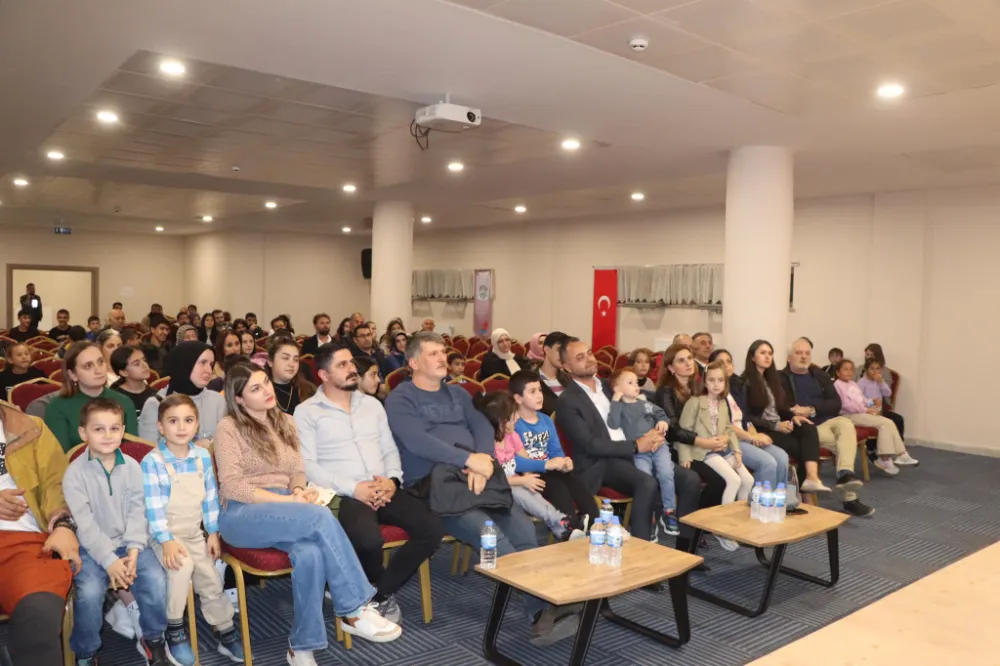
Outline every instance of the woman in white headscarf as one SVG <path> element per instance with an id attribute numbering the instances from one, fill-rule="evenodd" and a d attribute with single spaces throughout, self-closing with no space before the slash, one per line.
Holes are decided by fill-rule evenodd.
<path id="1" fill-rule="evenodd" d="M 520 357 L 516 357 L 511 349 L 512 341 L 507 331 L 501 328 L 497 328 L 491 333 L 492 349 L 483 356 L 479 377 L 485 379 L 496 374 L 510 376 L 515 372 L 527 366 L 526 360 Z"/>

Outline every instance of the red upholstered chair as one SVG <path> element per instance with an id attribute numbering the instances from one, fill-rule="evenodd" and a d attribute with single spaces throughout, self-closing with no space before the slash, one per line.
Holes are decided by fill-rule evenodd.
<path id="1" fill-rule="evenodd" d="M 609 378 L 613 372 L 611 365 L 598 361 L 598 376 L 603 379 Z"/>
<path id="2" fill-rule="evenodd" d="M 476 377 L 481 367 L 481 361 L 473 359 L 470 359 L 466 361 L 464 370 L 465 376 L 472 378 Z"/>
<path id="3" fill-rule="evenodd" d="M 22 412 L 26 410 L 29 404 L 35 400 L 43 396 L 60 390 L 61 385 L 48 379 L 36 379 L 21 383 L 9 388 L 7 397 L 8 401 L 19 408 Z"/>
<path id="4" fill-rule="evenodd" d="M 628 366 L 630 361 L 628 354 L 621 354 L 617 356 L 617 357 L 613 366 L 614 370 L 618 370 Z"/>
<path id="5" fill-rule="evenodd" d="M 509 377 L 503 374 L 497 373 L 486 379 L 481 382 L 483 387 L 486 392 L 503 391 L 507 391 L 509 388 Z"/>
<path id="6" fill-rule="evenodd" d="M 475 398 L 476 396 L 485 392 L 483 385 L 474 380 L 466 378 L 468 380 L 460 383 L 457 379 L 450 380 L 449 384 L 457 385 L 465 390 L 469 393 L 470 397 Z"/>
<path id="7" fill-rule="evenodd" d="M 166 376 L 158 379 L 149 383 L 150 387 L 158 391 L 168 386 L 170 377 Z"/>
<path id="8" fill-rule="evenodd" d="M 471 343 L 468 351 L 466 355 L 469 357 L 474 358 L 479 355 L 489 351 L 489 345 L 481 340 L 477 340 Z"/>
<path id="9" fill-rule="evenodd" d="M 446 334 L 443 334 L 442 337 L 444 340 L 446 345 L 450 347 L 451 345 L 452 347 L 452 337 Z"/>
<path id="10" fill-rule="evenodd" d="M 49 377 L 56 371 L 61 369 L 63 365 L 63 361 L 60 359 L 48 358 L 31 363 L 31 366 L 39 369 L 43 374 Z"/>
<path id="11" fill-rule="evenodd" d="M 624 512 L 621 522 L 623 528 L 628 529 L 630 522 L 633 498 L 627 496 L 611 488 L 602 486 L 595 496 L 595 500 L 600 507 L 604 499 L 609 499 L 612 505 L 624 504 Z M 573 449 L 572 444 L 559 426 L 555 411 L 551 416 L 555 423 L 558 437 L 562 448 L 567 456 L 572 457 Z"/>
<path id="12" fill-rule="evenodd" d="M 40 360 L 49 359 L 53 358 L 53 354 L 49 351 L 38 349 L 32 348 L 31 354 L 31 358 L 32 362 L 36 362 Z"/>
<path id="13" fill-rule="evenodd" d="M 307 354 L 300 357 L 300 364 L 306 365 L 312 373 L 312 377 L 316 380 L 317 384 L 319 381 L 314 358 L 313 354 Z"/>
<path id="14" fill-rule="evenodd" d="M 466 339 L 460 337 L 456 337 L 452 342 L 451 346 L 457 350 L 467 357 L 470 344 Z"/>
<path id="15" fill-rule="evenodd" d="M 523 357 L 526 355 L 526 351 L 525 346 L 520 343 L 513 343 L 511 346 L 511 351 L 516 355 L 514 356 Z"/>
<path id="16" fill-rule="evenodd" d="M 609 366 L 613 365 L 615 361 L 615 357 L 609 352 L 603 348 L 596 352 L 595 356 L 599 363 L 603 363 Z"/>
<path id="17" fill-rule="evenodd" d="M 63 382 L 63 373 L 62 369 L 58 369 L 50 374 L 48 377 L 50 380 L 62 384 Z"/>
<path id="18" fill-rule="evenodd" d="M 604 351 L 611 355 L 612 359 L 615 360 L 620 354 L 619 350 L 615 346 L 611 345 L 604 345 L 597 351 Z"/>
<path id="19" fill-rule="evenodd" d="M 158 373 L 154 370 L 150 370 L 150 375 L 148 379 L 147 378 L 147 383 L 155 382 L 156 381 L 160 378 Z"/>
<path id="20" fill-rule="evenodd" d="M 400 384 L 409 374 L 408 368 L 402 367 L 389 373 L 385 379 L 385 382 L 387 386 L 387 391 L 390 392 Z"/>
<path id="21" fill-rule="evenodd" d="M 468 338 L 470 345 L 478 341 L 483 341 L 482 337 L 478 335 L 474 335 Z"/>
<path id="22" fill-rule="evenodd" d="M 59 343 L 47 337 L 37 337 L 29 341 L 28 344 L 36 349 L 52 352 L 59 347 Z"/>

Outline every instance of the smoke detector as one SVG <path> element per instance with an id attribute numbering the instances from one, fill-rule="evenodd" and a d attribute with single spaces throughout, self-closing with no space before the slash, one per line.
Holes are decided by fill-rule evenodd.
<path id="1" fill-rule="evenodd" d="M 629 46 L 633 51 L 640 52 L 644 51 L 648 48 L 649 44 L 649 39 L 642 37 L 634 37 L 629 42 Z"/>

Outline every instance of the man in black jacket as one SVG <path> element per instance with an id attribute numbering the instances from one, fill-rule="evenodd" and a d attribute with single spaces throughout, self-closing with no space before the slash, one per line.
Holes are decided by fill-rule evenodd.
<path id="1" fill-rule="evenodd" d="M 353 328 L 351 333 L 352 339 L 352 352 L 355 357 L 366 357 L 372 360 L 377 366 L 383 379 L 388 374 L 386 366 L 386 361 L 384 353 L 379 346 L 375 343 L 373 331 L 366 322 L 362 322 Z"/>
<path id="2" fill-rule="evenodd" d="M 561 349 L 561 363 L 572 379 L 559 398 L 556 408 L 556 421 L 566 440 L 565 445 L 572 449 L 571 456 L 584 482 L 594 493 L 602 486 L 606 486 L 633 498 L 630 530 L 635 537 L 649 541 L 659 492 L 656 479 L 635 467 L 632 455 L 651 451 L 664 443 L 664 437 L 654 429 L 636 440 L 628 441 L 620 429 L 612 430 L 605 423 L 610 409 L 610 390 L 597 375 L 598 365 L 593 353 L 587 344 L 574 337 L 567 337 Z M 687 486 L 680 481 L 685 471 L 694 476 L 694 489 L 698 489 L 697 475 L 682 468 L 675 468 L 675 480 L 678 493 Z"/>
<path id="3" fill-rule="evenodd" d="M 308 354 L 315 355 L 319 347 L 334 340 L 330 334 L 331 322 L 330 316 L 324 313 L 320 313 L 313 317 L 313 323 L 316 334 L 303 341 L 301 352 L 303 355 Z"/>
<path id="4" fill-rule="evenodd" d="M 821 444 L 836 453 L 837 487 L 842 491 L 845 510 L 854 516 L 868 517 L 874 514 L 875 510 L 859 501 L 856 492 L 863 484 L 853 473 L 858 447 L 855 425 L 847 417 L 840 416 L 841 400 L 830 377 L 811 361 L 812 344 L 807 338 L 799 338 L 792 344 L 786 368 L 781 373 L 786 393 L 794 403 L 791 409 L 794 415 L 805 417 L 817 427 Z"/>
<path id="5" fill-rule="evenodd" d="M 31 316 L 31 328 L 36 330 L 42 317 L 42 304 L 41 297 L 36 293 L 36 289 L 33 283 L 26 284 L 26 293 L 20 297 L 21 310 L 27 311 Z"/>

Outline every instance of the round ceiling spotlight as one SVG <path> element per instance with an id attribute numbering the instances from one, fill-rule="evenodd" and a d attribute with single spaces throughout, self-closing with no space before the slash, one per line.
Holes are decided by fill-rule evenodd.
<path id="1" fill-rule="evenodd" d="M 155 229 L 156 232 L 162 232 L 164 231 L 164 227 L 160 226 L 155 227 Z"/>
<path id="2" fill-rule="evenodd" d="M 641 192 L 633 192 L 631 195 L 631 199 L 634 201 L 641 201 L 645 199 L 645 195 Z"/>
<path id="3" fill-rule="evenodd" d="M 207 223 L 208 223 L 212 222 L 214 218 L 209 215 L 205 215 L 201 217 L 201 221 Z"/>
<path id="4" fill-rule="evenodd" d="M 177 60 L 169 59 L 165 59 L 160 62 L 159 67 L 160 72 L 168 76 L 175 77 L 183 76 L 186 72 L 186 68 L 184 64 Z"/>
<path id="5" fill-rule="evenodd" d="M 266 208 L 271 210 L 276 209 L 278 204 L 274 201 L 268 201 L 264 204 Z"/>
<path id="6" fill-rule="evenodd" d="M 342 190 L 346 193 L 352 193 L 356 192 L 357 188 L 353 183 L 347 183 L 342 186 Z"/>
<path id="7" fill-rule="evenodd" d="M 895 82 L 883 84 L 877 88 L 876 93 L 881 99 L 896 99 L 902 96 L 905 92 L 905 87 L 901 84 Z"/>
<path id="8" fill-rule="evenodd" d="M 452 172 L 459 172 L 463 171 L 465 167 L 463 163 L 456 161 L 452 161 L 447 166 L 448 170 Z"/>
<path id="9" fill-rule="evenodd" d="M 425 224 L 428 224 L 432 222 L 432 220 L 431 216 L 426 215 L 421 217 L 421 222 Z"/>
<path id="10" fill-rule="evenodd" d="M 522 205 L 519 205 L 514 208 L 515 212 L 519 214 L 524 214 L 527 210 L 526 206 Z"/>
<path id="11" fill-rule="evenodd" d="M 97 120 L 104 124 L 112 124 L 116 123 L 120 120 L 118 116 L 115 112 L 108 110 L 99 110 L 96 115 Z"/>
<path id="12" fill-rule="evenodd" d="M 29 182 L 26 178 L 20 177 L 13 179 L 13 183 L 16 187 L 23 188 L 29 186 Z"/>
<path id="13" fill-rule="evenodd" d="M 60 161 L 64 159 L 65 155 L 61 151 L 55 150 L 49 150 L 46 155 L 48 159 L 55 161 Z"/>
<path id="14" fill-rule="evenodd" d="M 579 149 L 581 144 L 579 140 L 574 138 L 567 138 L 562 141 L 561 146 L 563 150 L 571 152 Z"/>
<path id="15" fill-rule="evenodd" d="M 343 226 L 345 227 L 342 227 L 342 232 L 346 234 L 351 232 L 351 227 L 347 226 Z"/>

